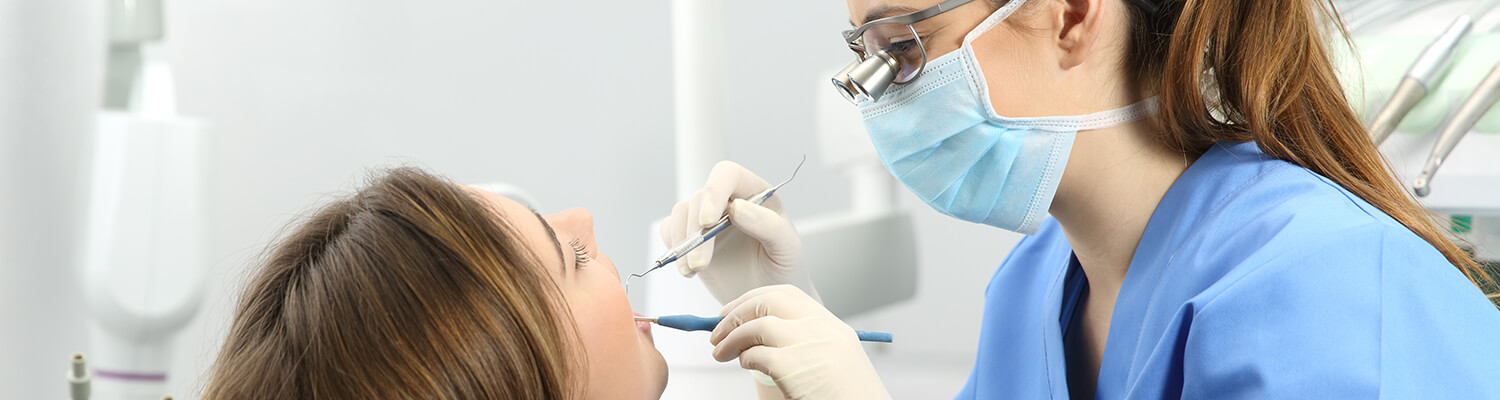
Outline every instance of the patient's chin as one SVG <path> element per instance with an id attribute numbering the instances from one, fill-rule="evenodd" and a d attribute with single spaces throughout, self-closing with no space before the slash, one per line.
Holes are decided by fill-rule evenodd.
<path id="1" fill-rule="evenodd" d="M 652 375 L 647 377 L 653 384 L 651 394 L 648 398 L 653 399 L 659 399 L 664 391 L 668 381 L 668 368 L 662 355 L 653 348 L 646 356 L 648 365 L 646 369 Z"/>
<path id="2" fill-rule="evenodd" d="M 649 392 L 655 395 L 648 397 L 654 399 L 659 398 L 661 394 L 664 390 L 668 380 L 668 369 L 664 357 L 654 345 L 654 340 L 649 331 L 641 333 L 641 339 L 642 349 L 641 353 L 643 366 L 644 378 L 648 388 L 653 389 Z"/>

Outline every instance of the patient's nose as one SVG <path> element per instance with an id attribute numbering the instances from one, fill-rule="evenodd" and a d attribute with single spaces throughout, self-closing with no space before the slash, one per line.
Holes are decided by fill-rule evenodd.
<path id="1" fill-rule="evenodd" d="M 593 235 L 593 225 L 594 223 L 592 214 L 588 210 L 581 208 L 571 208 L 553 215 L 550 219 L 555 220 L 557 225 L 565 225 L 573 229 L 577 229 L 581 232 L 589 235 Z"/>

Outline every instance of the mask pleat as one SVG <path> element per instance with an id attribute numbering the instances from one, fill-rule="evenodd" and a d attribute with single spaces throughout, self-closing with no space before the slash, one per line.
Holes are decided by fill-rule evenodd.
<path id="1" fill-rule="evenodd" d="M 974 221 L 986 221 L 996 209 L 1006 207 L 1001 197 L 1006 187 L 1014 186 L 1012 180 L 1016 169 L 1013 166 L 1027 157 L 1019 144 L 1029 132 L 992 127 L 986 129 L 997 138 L 981 159 L 967 169 L 967 177 L 961 180 L 963 187 L 954 184 L 955 200 L 950 207 L 955 209 L 952 213 L 962 215 L 964 219 Z"/>
<path id="2" fill-rule="evenodd" d="M 1001 138 L 1001 132 L 983 129 L 967 129 L 941 143 L 936 151 L 943 158 L 930 160 L 913 166 L 902 181 L 909 183 L 914 191 L 921 187 L 919 193 L 931 193 L 939 196 L 923 199 L 930 202 L 938 201 L 942 194 L 956 189 L 966 181 L 973 180 L 965 177 L 973 167 L 981 162 L 985 155 L 993 151 Z"/>

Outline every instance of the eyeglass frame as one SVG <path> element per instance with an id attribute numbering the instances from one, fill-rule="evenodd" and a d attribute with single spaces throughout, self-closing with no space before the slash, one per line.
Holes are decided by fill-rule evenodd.
<path id="1" fill-rule="evenodd" d="M 842 34 L 849 48 L 856 53 L 857 58 L 862 61 L 874 55 L 867 54 L 863 41 L 864 32 L 873 27 L 880 25 L 898 24 L 905 25 L 911 30 L 921 52 L 923 60 L 917 71 L 908 81 L 921 75 L 928 60 L 924 44 L 911 25 L 964 5 L 975 0 L 947 0 L 936 5 L 915 12 L 878 19 L 867 22 L 853 29 L 843 31 Z"/>

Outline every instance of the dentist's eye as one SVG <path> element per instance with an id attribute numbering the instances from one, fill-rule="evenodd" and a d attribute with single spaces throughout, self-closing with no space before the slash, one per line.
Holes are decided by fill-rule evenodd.
<path id="1" fill-rule="evenodd" d="M 573 250 L 575 257 L 575 266 L 579 268 L 585 266 L 588 262 L 592 260 L 586 248 L 578 238 L 574 238 L 569 243 Z"/>
<path id="2" fill-rule="evenodd" d="M 914 50 L 918 47 L 918 42 L 915 38 L 892 43 L 886 47 L 886 51 L 892 54 L 903 54 Z"/>

